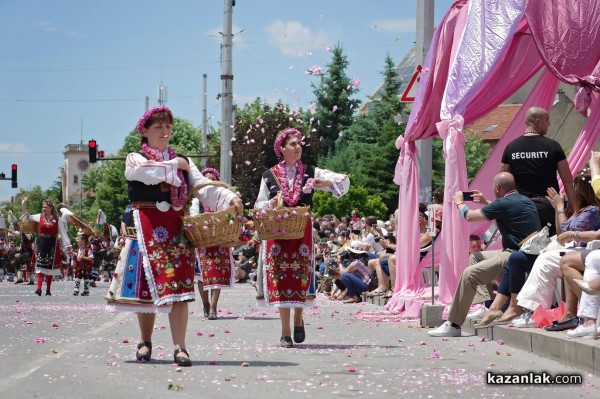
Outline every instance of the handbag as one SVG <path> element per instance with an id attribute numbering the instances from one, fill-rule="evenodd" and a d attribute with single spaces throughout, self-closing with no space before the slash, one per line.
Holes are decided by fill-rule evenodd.
<path id="1" fill-rule="evenodd" d="M 551 241 L 549 237 L 549 230 L 546 225 L 540 232 L 533 233 L 522 241 L 520 249 L 524 253 L 532 255 L 538 255 L 549 245 Z"/>

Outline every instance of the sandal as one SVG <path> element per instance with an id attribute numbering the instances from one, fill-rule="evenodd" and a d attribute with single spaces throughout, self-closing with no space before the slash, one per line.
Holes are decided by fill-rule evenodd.
<path id="1" fill-rule="evenodd" d="M 371 297 L 384 295 L 387 291 L 387 289 L 385 288 L 376 288 L 376 289 L 366 294 L 367 297 Z"/>
<path id="2" fill-rule="evenodd" d="M 394 292 L 391 290 L 390 290 L 387 292 L 383 295 L 382 294 L 382 298 L 388 299 L 392 297 Z"/>
<path id="3" fill-rule="evenodd" d="M 179 348 L 174 351 L 174 363 L 181 367 L 187 367 L 192 366 L 192 362 L 187 351 L 183 348 Z M 176 356 L 181 353 L 182 353 L 188 356 L 187 357 L 181 356 Z"/>
<path id="4" fill-rule="evenodd" d="M 150 342 L 140 342 L 137 347 L 136 355 L 136 359 L 139 361 L 143 362 L 147 362 L 151 361 L 152 347 L 152 343 Z M 149 349 L 148 350 L 147 352 L 142 354 L 139 350 L 145 347 Z"/>
<path id="5" fill-rule="evenodd" d="M 204 313 L 204 317 L 208 318 L 209 316 L 209 309 L 208 307 L 204 307 L 203 311 Z"/>
<path id="6" fill-rule="evenodd" d="M 208 317 L 207 315 L 208 320 L 217 320 L 217 314 L 218 313 L 210 311 L 212 312 L 209 312 Z"/>

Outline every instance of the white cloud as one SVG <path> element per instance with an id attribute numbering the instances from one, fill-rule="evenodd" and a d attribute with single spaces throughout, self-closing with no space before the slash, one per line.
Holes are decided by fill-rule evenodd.
<path id="1" fill-rule="evenodd" d="M 56 25 L 51 22 L 47 21 L 42 21 L 36 24 L 37 28 L 45 32 L 52 33 L 59 33 L 68 36 L 72 37 L 81 38 L 87 37 L 87 35 L 74 31 L 74 30 L 57 27 Z"/>
<path id="2" fill-rule="evenodd" d="M 38 28 L 46 32 L 56 32 L 58 29 L 55 25 L 48 21 L 42 21 L 37 24 L 37 26 Z"/>
<path id="3" fill-rule="evenodd" d="M 298 21 L 285 21 L 277 20 L 264 28 L 269 35 L 269 42 L 279 49 L 285 55 L 305 55 L 315 49 L 320 49 L 324 48 L 327 41 L 327 35 L 322 31 L 315 33 Z"/>
<path id="4" fill-rule="evenodd" d="M 18 153 L 28 153 L 32 151 L 30 148 L 23 144 L 19 143 L 6 143 L 0 142 L 0 153 L 9 153 L 13 154 Z"/>
<path id="5" fill-rule="evenodd" d="M 382 19 L 373 21 L 372 24 L 376 30 L 381 31 L 387 33 L 399 33 L 410 32 L 414 33 L 416 29 L 416 19 L 402 18 L 396 19 Z"/>

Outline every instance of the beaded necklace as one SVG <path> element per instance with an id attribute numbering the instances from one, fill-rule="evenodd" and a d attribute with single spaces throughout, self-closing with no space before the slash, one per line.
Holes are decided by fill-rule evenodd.
<path id="1" fill-rule="evenodd" d="M 172 206 L 176 210 L 181 210 L 187 201 L 188 190 L 186 182 L 183 175 L 182 170 L 178 169 L 177 175 L 182 183 L 179 188 L 173 185 L 170 185 L 170 197 Z M 159 162 L 164 161 L 164 157 L 161 151 L 157 149 L 149 147 L 146 143 L 143 143 L 141 149 L 150 159 Z M 168 146 L 167 151 L 169 155 L 169 159 L 175 159 L 177 156 L 175 152 Z"/>
<path id="2" fill-rule="evenodd" d="M 296 174 L 292 182 L 291 193 L 287 177 L 286 164 L 282 159 L 274 168 L 274 175 L 281 189 L 282 197 L 287 206 L 295 206 L 298 202 L 302 193 L 302 183 L 304 175 L 304 164 L 299 160 L 296 163 Z"/>

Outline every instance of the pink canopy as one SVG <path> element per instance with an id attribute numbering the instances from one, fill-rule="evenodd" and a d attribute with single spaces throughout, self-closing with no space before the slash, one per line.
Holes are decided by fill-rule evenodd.
<path id="1" fill-rule="evenodd" d="M 441 236 L 436 243 L 439 249 L 440 269 L 439 302 L 447 304 L 451 301 L 459 277 L 467 264 L 469 229 L 474 229 L 462 220 L 452 203 L 454 191 L 466 189 L 466 161 L 462 144 L 464 140 L 462 126 L 484 115 L 514 93 L 545 64 L 555 77 L 545 73 L 526 102 L 527 107 L 534 105 L 550 109 L 552 92 L 556 90 L 556 78 L 581 85 L 580 108 L 585 107 L 585 94 L 593 97 L 592 110 L 598 97 L 590 92 L 598 89 L 598 62 L 600 55 L 598 25 L 591 22 L 600 20 L 600 11 L 595 2 L 582 1 L 577 4 L 577 12 L 572 12 L 572 1 L 513 0 L 509 1 L 483 0 L 472 2 L 457 0 L 451 7 L 436 31 L 427 56 L 404 138 L 399 138 L 396 143 L 400 152 L 394 181 L 401 186 L 399 193 L 399 217 L 397 261 L 397 277 L 394 289 L 395 293 L 385 309 L 399 311 L 408 318 L 418 316 L 417 297 L 425 294 L 418 259 L 418 228 L 417 224 L 418 180 L 415 140 L 432 137 L 439 133 L 444 141 L 444 154 L 446 161 L 444 220 Z M 523 108 L 507 131 L 507 138 L 501 140 L 473 183 L 476 188 L 489 193 L 491 179 L 499 169 L 499 158 L 504 145 L 523 130 Z M 591 144 L 587 140 L 595 139 L 591 124 L 585 140 L 578 140 L 571 154 L 577 154 L 579 168 L 585 161 Z M 582 40 L 588 43 L 585 47 L 587 53 L 576 53 L 587 60 L 580 62 L 567 60 Z M 554 42 L 558 37 L 571 44 L 558 45 Z"/>

